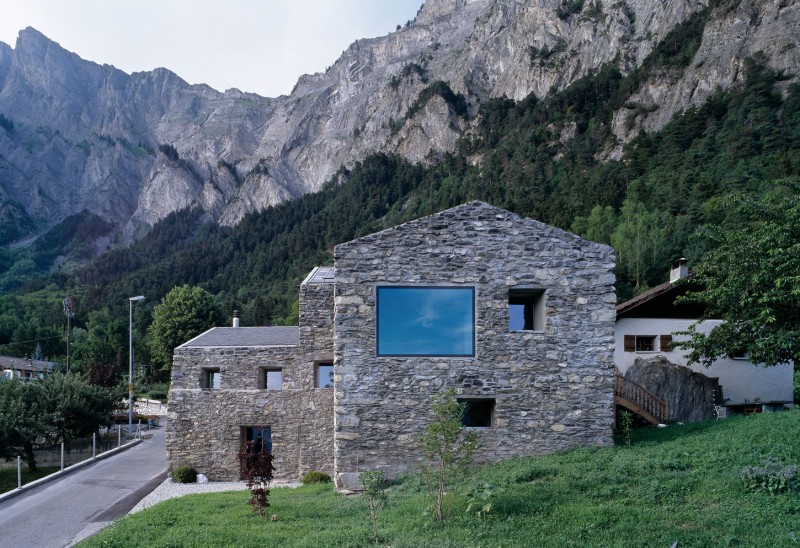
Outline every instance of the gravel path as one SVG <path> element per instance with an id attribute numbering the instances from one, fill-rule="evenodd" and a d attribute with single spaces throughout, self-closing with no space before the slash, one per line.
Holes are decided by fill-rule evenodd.
<path id="1" fill-rule="evenodd" d="M 138 503 L 128 514 L 132 514 L 168 499 L 176 498 L 192 494 L 228 491 L 244 490 L 248 489 L 244 481 L 228 482 L 210 482 L 203 484 L 196 483 L 186 484 L 177 483 L 171 478 L 167 478 L 164 482 Z M 279 488 L 284 487 L 294 488 L 299 487 L 300 483 L 271 483 L 270 488 Z"/>

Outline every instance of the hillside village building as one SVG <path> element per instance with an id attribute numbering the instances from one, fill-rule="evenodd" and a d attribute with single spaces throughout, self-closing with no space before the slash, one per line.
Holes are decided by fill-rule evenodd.
<path id="1" fill-rule="evenodd" d="M 316 268 L 300 286 L 300 327 L 233 327 L 212 329 L 175 349 L 166 443 L 170 468 L 187 463 L 214 480 L 239 479 L 237 455 L 248 439 L 274 453 L 277 479 L 295 480 L 310 469 L 330 472 L 339 488 L 355 487 L 360 470 L 382 470 L 389 476 L 419 468 L 420 457 L 415 441 L 431 418 L 432 396 L 452 387 L 467 405 L 465 424 L 476 431 L 482 445 L 478 461 L 496 461 L 515 456 L 541 454 L 584 445 L 611 445 L 614 408 L 614 254 L 611 248 L 481 202 L 473 202 L 336 246 L 333 267 Z"/>
<path id="2" fill-rule="evenodd" d="M 671 363 L 689 367 L 694 371 L 719 381 L 719 391 L 716 402 L 709 401 L 710 406 L 717 404 L 717 413 L 751 413 L 778 410 L 793 406 L 793 363 L 786 363 L 768 367 L 764 367 L 751 363 L 745 353 L 720 358 L 707 368 L 700 364 L 687 365 L 687 351 L 672 347 L 673 339 L 675 343 L 685 337 L 673 333 L 685 331 L 701 317 L 704 309 L 698 305 L 678 301 L 679 297 L 691 290 L 700 290 L 696 285 L 681 283 L 690 275 L 685 260 L 679 260 L 670 272 L 670 280 L 651 289 L 617 306 L 616 311 L 615 347 L 614 360 L 619 370 L 624 374 L 637 358 L 649 358 L 660 355 L 665 357 Z M 722 320 L 706 320 L 699 327 L 700 332 L 709 333 Z"/>

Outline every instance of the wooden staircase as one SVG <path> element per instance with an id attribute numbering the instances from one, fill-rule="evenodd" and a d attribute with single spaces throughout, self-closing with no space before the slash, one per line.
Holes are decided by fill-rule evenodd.
<path id="1" fill-rule="evenodd" d="M 667 403 L 654 395 L 638 384 L 623 377 L 621 373 L 617 370 L 615 382 L 615 404 L 620 407 L 623 407 L 638 415 L 648 422 L 655 425 L 667 423 L 669 416 Z"/>

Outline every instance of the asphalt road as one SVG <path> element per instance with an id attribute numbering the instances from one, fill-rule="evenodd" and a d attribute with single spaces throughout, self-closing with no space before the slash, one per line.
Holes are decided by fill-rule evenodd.
<path id="1" fill-rule="evenodd" d="M 163 481 L 166 473 L 166 458 L 164 442 L 164 425 L 145 434 L 154 434 L 136 446 L 77 470 L 70 474 L 0 503 L 0 548 L 63 547 L 70 546 L 96 533 L 116 518 L 127 513 L 139 501 Z"/>

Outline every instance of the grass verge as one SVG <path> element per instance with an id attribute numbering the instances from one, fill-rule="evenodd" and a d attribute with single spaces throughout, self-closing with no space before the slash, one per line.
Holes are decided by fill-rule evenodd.
<path id="1" fill-rule="evenodd" d="M 388 506 L 379 518 L 382 545 L 395 547 L 528 546 L 669 546 L 678 539 L 681 546 L 800 546 L 800 493 L 774 495 L 746 492 L 738 472 L 745 465 L 761 464 L 766 457 L 776 457 L 784 463 L 800 463 L 800 410 L 657 429 L 636 430 L 633 446 L 575 450 L 555 455 L 511 460 L 473 470 L 470 482 L 484 481 L 504 489 L 494 498 L 491 513 L 480 518 L 466 513 L 464 497 L 453 496 L 451 516 L 441 525 L 426 514 L 427 500 L 421 478 L 415 474 L 400 479 L 390 490 Z M 266 519 L 255 515 L 247 505 L 247 492 L 196 495 L 168 501 L 121 520 L 81 546 L 324 546 L 351 547 L 373 545 L 365 503 L 360 498 L 337 496 L 328 485 L 313 485 L 295 489 L 274 489 Z"/>
<path id="2" fill-rule="evenodd" d="M 5 468 L 0 469 L 0 493 L 4 493 L 12 490 L 18 488 L 18 478 L 17 467 Z M 59 470 L 59 467 L 39 467 L 35 473 L 30 473 L 25 464 L 22 471 L 22 481 L 23 485 L 44 477 Z"/>

